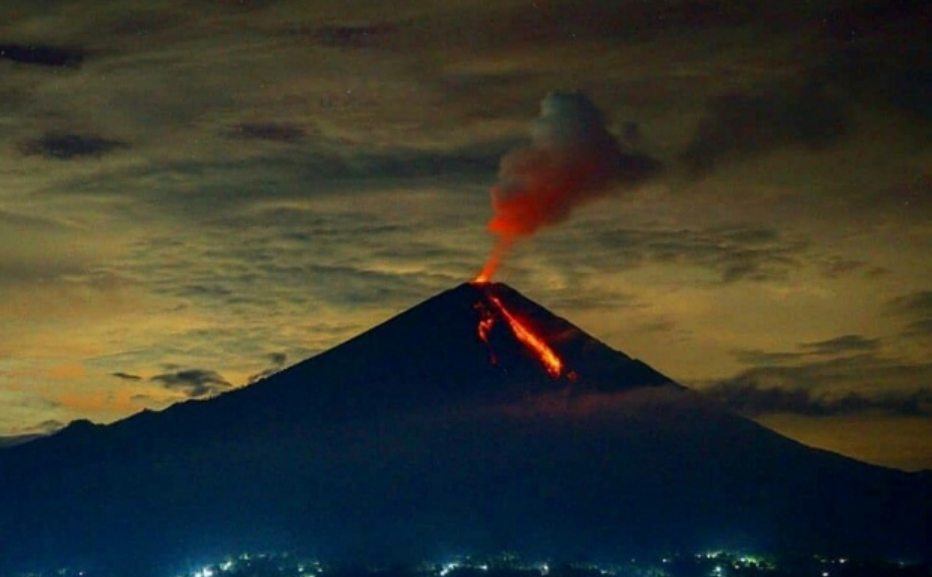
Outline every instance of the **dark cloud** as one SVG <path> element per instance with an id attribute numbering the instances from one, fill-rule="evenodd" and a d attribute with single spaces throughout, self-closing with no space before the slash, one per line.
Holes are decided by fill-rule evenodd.
<path id="1" fill-rule="evenodd" d="M 718 0 L 704 1 L 657 0 L 650 2 L 536 2 L 532 11 L 521 5 L 509 15 L 509 36 L 519 41 L 547 43 L 562 40 L 570 41 L 580 38 L 602 38 L 617 42 L 643 41 L 665 34 L 675 35 L 694 32 L 697 28 L 714 30 L 738 25 L 751 19 L 755 13 L 751 6 L 767 9 L 768 4 L 752 1 L 737 3 Z"/>
<path id="2" fill-rule="evenodd" d="M 880 346 L 880 340 L 867 338 L 860 335 L 850 334 L 827 340 L 814 342 L 801 343 L 799 347 L 812 354 L 819 355 L 826 355 L 852 353 L 877 350 Z"/>
<path id="3" fill-rule="evenodd" d="M 259 140 L 289 144 L 299 142 L 305 138 L 307 133 L 304 129 L 297 125 L 276 123 L 245 123 L 234 126 L 227 134 L 232 138 L 250 140 Z"/>
<path id="4" fill-rule="evenodd" d="M 699 389 L 733 408 L 749 414 L 785 412 L 809 415 L 825 415 L 877 411 L 906 415 L 932 415 L 932 364 L 882 355 L 878 350 L 879 342 L 857 335 L 846 335 L 835 339 L 800 344 L 805 351 L 796 353 L 764 353 L 760 351 L 744 351 L 737 354 L 742 361 L 760 363 L 731 377 L 699 385 Z"/>
<path id="5" fill-rule="evenodd" d="M 397 26 L 390 23 L 382 23 L 378 24 L 350 24 L 325 26 L 311 30 L 296 29 L 295 32 L 310 36 L 320 45 L 337 48 L 364 48 L 378 45 L 397 31 Z"/>
<path id="6" fill-rule="evenodd" d="M 825 55 L 806 63 L 793 80 L 762 85 L 750 90 L 726 92 L 710 99 L 704 116 L 679 158 L 693 175 L 702 176 L 728 162 L 761 155 L 782 147 L 799 146 L 810 149 L 823 148 L 852 133 L 856 127 L 855 111 L 863 112 L 864 105 L 883 107 L 926 119 L 932 118 L 932 41 L 927 33 L 932 23 L 932 9 L 928 2 L 888 0 L 875 2 L 842 3 L 822 13 L 811 25 L 821 32 Z"/>
<path id="7" fill-rule="evenodd" d="M 230 388 L 231 384 L 218 373 L 212 370 L 198 369 L 185 369 L 174 372 L 162 374 L 151 377 L 151 381 L 158 382 L 167 389 L 183 393 L 189 398 L 200 398 L 222 392 Z"/>
<path id="8" fill-rule="evenodd" d="M 70 48 L 25 44 L 0 44 L 0 58 L 21 64 L 42 66 L 58 68 L 78 68 L 84 61 L 86 54 L 83 50 L 76 48 Z"/>
<path id="9" fill-rule="evenodd" d="M 865 260 L 842 257 L 837 255 L 826 258 L 819 263 L 822 270 L 822 274 L 828 278 L 837 278 L 858 272 L 863 270 L 867 264 Z"/>
<path id="10" fill-rule="evenodd" d="M 855 334 L 850 334 L 827 340 L 801 343 L 797 345 L 797 351 L 787 351 L 777 352 L 752 349 L 743 349 L 732 351 L 732 355 L 740 362 L 744 364 L 761 366 L 774 365 L 782 365 L 816 357 L 825 357 L 878 351 L 882 345 L 880 339 L 874 339 Z"/>
<path id="11" fill-rule="evenodd" d="M 907 321 L 903 331 L 905 336 L 912 337 L 932 337 L 932 291 L 924 290 L 904 295 L 891 300 L 887 305 L 888 312 Z"/>
<path id="12" fill-rule="evenodd" d="M 698 230 L 651 230 L 621 229 L 597 234 L 596 238 L 607 247 L 621 250 L 625 259 L 632 265 L 643 264 L 647 262 L 691 265 L 712 269 L 718 273 L 722 282 L 728 283 L 746 280 L 761 281 L 785 278 L 789 272 L 801 265 L 800 258 L 808 243 L 797 240 L 785 239 L 774 229 L 762 228 L 733 227 Z"/>
<path id="13" fill-rule="evenodd" d="M 823 416 L 843 414 L 852 414 L 874 411 L 903 415 L 932 415 L 932 387 L 901 391 L 893 391 L 872 395 L 855 392 L 836 394 L 826 391 L 815 391 L 801 387 L 791 388 L 766 387 L 752 379 L 738 379 L 719 382 L 701 392 L 746 415 L 757 415 L 775 413 L 790 413 L 812 416 Z"/>
<path id="14" fill-rule="evenodd" d="M 27 428 L 21 429 L 16 434 L 0 436 L 0 449 L 25 443 L 54 433 L 63 428 L 66 425 L 60 421 L 53 419 L 49 419 L 38 424 Z"/>
<path id="15" fill-rule="evenodd" d="M 893 313 L 909 316 L 932 316 L 932 291 L 928 290 L 923 290 L 904 295 L 893 299 L 887 304 Z"/>
<path id="16" fill-rule="evenodd" d="M 750 365 L 770 365 L 785 364 L 799 359 L 807 355 L 805 353 L 795 352 L 773 352 L 756 349 L 740 349 L 731 351 L 732 356 L 740 363 Z"/>
<path id="17" fill-rule="evenodd" d="M 926 318 L 921 320 L 912 322 L 907 325 L 907 334 L 913 336 L 932 337 L 932 318 Z"/>
<path id="18" fill-rule="evenodd" d="M 116 16 L 109 29 L 118 35 L 129 35 L 137 41 L 141 38 L 162 32 L 166 32 L 174 28 L 184 25 L 185 19 L 180 15 L 165 11 L 161 11 L 156 7 L 150 10 L 146 10 L 141 7 L 136 7 L 130 12 Z"/>
<path id="19" fill-rule="evenodd" d="M 38 434 L 27 434 L 23 435 L 18 435 L 0 436 L 0 449 L 11 447 L 18 445 L 20 445 L 33 440 L 42 436 Z"/>
<path id="20" fill-rule="evenodd" d="M 734 92 L 716 97 L 708 106 L 707 111 L 681 156 L 681 160 L 694 175 L 704 175 L 724 162 L 763 154 L 782 146 L 799 145 L 814 148 L 824 147 L 846 134 L 852 121 L 846 102 L 837 97 L 823 84 L 813 81 L 798 88 L 787 89 L 782 87 L 756 93 Z"/>
<path id="21" fill-rule="evenodd" d="M 932 119 L 932 41 L 927 33 L 932 25 L 932 5 L 922 0 L 884 0 L 875 2 L 844 3 L 823 17 L 822 23 L 826 36 L 838 42 L 837 49 L 823 66 L 816 69 L 818 73 L 848 90 L 859 99 L 882 103 L 917 118 Z"/>
<path id="22" fill-rule="evenodd" d="M 826 36 L 844 42 L 855 42 L 861 39 L 883 34 L 893 27 L 904 24 L 909 25 L 925 22 L 926 27 L 932 24 L 932 20 L 927 0 L 876 0 L 869 2 L 850 2 L 840 3 L 821 17 L 820 26 Z"/>
<path id="23" fill-rule="evenodd" d="M 110 375 L 122 380 L 133 381 L 137 381 L 142 380 L 142 376 L 127 373 L 123 372 L 115 372 Z"/>
<path id="24" fill-rule="evenodd" d="M 266 378 L 280 371 L 284 368 L 287 361 L 287 354 L 285 353 L 276 352 L 266 355 L 267 360 L 271 362 L 271 366 L 258 373 L 251 375 L 248 379 L 248 383 L 251 384 Z"/>
<path id="25" fill-rule="evenodd" d="M 128 148 L 128 144 L 122 141 L 109 139 L 95 135 L 86 135 L 71 133 L 48 133 L 39 138 L 21 143 L 20 150 L 25 156 L 42 156 L 50 159 L 61 160 L 71 160 L 83 158 L 98 158 L 117 150 Z"/>
<path id="26" fill-rule="evenodd" d="M 277 2 L 279 0 L 209 0 L 210 3 L 216 4 L 226 8 L 231 8 L 248 11 L 263 9 Z"/>
<path id="27" fill-rule="evenodd" d="M 245 160 L 180 160 L 114 169 L 103 175 L 75 178 L 62 187 L 70 195 L 81 195 L 125 197 L 126 190 L 133 190 L 140 201 L 151 201 L 147 209 L 163 209 L 174 217 L 200 218 L 206 216 L 216 219 L 217 213 L 262 201 L 318 198 L 327 196 L 372 193 L 379 194 L 397 189 L 402 184 L 409 189 L 416 186 L 463 183 L 480 184 L 488 182 L 495 173 L 502 144 L 495 142 L 455 150 L 420 150 L 401 146 L 378 150 L 346 146 L 316 150 L 289 151 L 285 154 L 271 152 Z M 454 189 L 442 186 L 441 191 Z"/>
<path id="28" fill-rule="evenodd" d="M 466 279 L 446 276 L 439 270 L 431 272 L 425 262 L 447 263 L 467 259 L 473 266 L 463 265 L 462 271 L 471 270 L 480 259 L 463 257 L 459 247 L 448 248 L 425 239 L 410 239 L 410 232 L 416 223 L 404 226 L 375 217 L 360 219 L 354 214 L 325 214 L 300 210 L 274 209 L 219 221 L 201 231 L 203 238 L 195 243 L 183 242 L 178 238 L 158 237 L 133 247 L 135 274 L 145 275 L 151 291 L 205 306 L 219 306 L 226 314 L 267 315 L 269 310 L 279 310 L 284 304 L 300 306 L 304 311 L 314 307 L 335 307 L 346 312 L 363 308 L 381 308 L 392 302 L 412 303 L 418 298 Z M 231 235 L 238 235 L 243 242 L 225 248 L 221 258 L 215 249 Z M 226 263 L 221 273 L 211 264 L 219 258 Z M 383 265 L 373 267 L 373 260 Z"/>
<path id="29" fill-rule="evenodd" d="M 576 276 L 577 282 L 561 288 L 551 288 L 547 297 L 547 306 L 555 310 L 564 310 L 571 309 L 579 311 L 590 310 L 617 310 L 621 308 L 638 308 L 644 305 L 636 301 L 633 295 L 620 289 L 602 285 L 597 282 L 584 282 L 583 275 Z M 585 285 L 585 290 L 579 290 Z"/>
<path id="30" fill-rule="evenodd" d="M 41 422 L 31 429 L 34 431 L 43 434 L 50 434 L 56 432 L 65 426 L 65 423 L 54 419 L 50 419 Z"/>

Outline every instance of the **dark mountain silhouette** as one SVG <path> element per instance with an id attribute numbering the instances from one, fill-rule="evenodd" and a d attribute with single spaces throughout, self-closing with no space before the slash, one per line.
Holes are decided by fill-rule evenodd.
<path id="1" fill-rule="evenodd" d="M 123 575 L 168 574 L 165 568 L 243 549 L 301 549 L 334 559 L 413 560 L 451 553 L 515 550 L 530 555 L 586 559 L 721 546 L 843 554 L 864 553 L 928 558 L 932 549 L 932 484 L 927 476 L 881 468 L 803 446 L 724 409 L 677 384 L 641 362 L 613 350 L 502 284 L 465 284 L 438 295 L 343 344 L 252 385 L 206 401 L 189 401 L 158 412 L 146 411 L 106 427 L 79 420 L 55 435 L 0 451 L 0 575 L 28 568 L 79 566 Z M 555 377 L 510 327 L 505 311 L 550 345 L 564 363 Z"/>

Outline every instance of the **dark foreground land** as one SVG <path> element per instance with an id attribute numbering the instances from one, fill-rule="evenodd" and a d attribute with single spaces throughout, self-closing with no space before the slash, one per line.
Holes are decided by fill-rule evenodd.
<path id="1" fill-rule="evenodd" d="M 717 551 L 694 554 L 679 554 L 658 558 L 632 559 L 616 563 L 580 563 L 553 561 L 527 561 L 507 552 L 491 558 L 462 557 L 443 562 L 402 563 L 380 566 L 329 565 L 308 557 L 290 554 L 253 554 L 243 553 L 198 566 L 191 561 L 188 569 L 170 571 L 152 568 L 152 573 L 169 577 L 932 577 L 932 567 L 926 564 L 901 560 L 872 560 L 841 557 L 801 556 L 761 556 Z M 70 577 L 120 577 L 78 568 L 61 568 L 47 576 Z M 43 573 L 26 573 L 15 577 L 48 577 Z"/>

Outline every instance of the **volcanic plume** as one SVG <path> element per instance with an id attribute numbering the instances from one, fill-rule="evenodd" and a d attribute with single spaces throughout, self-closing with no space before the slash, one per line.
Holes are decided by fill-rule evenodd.
<path id="1" fill-rule="evenodd" d="M 645 155 L 625 150 L 607 129 L 603 115 L 587 96 L 579 92 L 550 93 L 542 102 L 540 117 L 531 125 L 531 144 L 507 153 L 501 160 L 498 183 L 491 190 L 494 214 L 488 225 L 489 231 L 497 237 L 488 260 L 476 280 L 483 283 L 491 280 L 504 254 L 519 239 L 532 235 L 541 228 L 561 222 L 569 217 L 574 208 L 619 188 L 636 184 L 650 176 L 658 167 L 657 161 Z"/>

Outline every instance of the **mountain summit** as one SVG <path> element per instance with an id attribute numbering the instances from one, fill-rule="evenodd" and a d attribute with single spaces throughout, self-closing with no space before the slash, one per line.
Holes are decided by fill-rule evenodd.
<path id="1" fill-rule="evenodd" d="M 485 553 L 507 549 L 543 557 L 591 559 L 726 546 L 829 554 L 928 555 L 932 548 L 932 487 L 924 477 L 873 466 L 798 444 L 702 398 L 642 363 L 612 349 L 503 284 L 467 283 L 442 293 L 340 345 L 248 387 L 209 400 L 181 403 L 160 412 L 147 411 L 108 426 L 77 422 L 56 435 L 0 451 L 0 573 L 65 566 L 97 568 L 115 575 L 166 574 L 180 562 L 245 549 L 303 549 L 331 559 L 424 560 L 446 552 Z"/>
<path id="2" fill-rule="evenodd" d="M 332 397 L 333 402 L 352 402 L 357 409 L 365 405 L 384 410 L 397 404 L 424 405 L 511 398 L 517 395 L 563 390 L 569 392 L 618 391 L 646 386 L 674 385 L 673 381 L 641 362 L 611 348 L 502 283 L 466 283 L 435 296 L 376 327 L 328 351 L 300 363 L 251 388 L 248 394 L 278 398 L 288 388 L 290 394 Z M 552 354 L 560 366 L 557 371 L 547 364 L 546 353 L 535 348 L 534 341 Z"/>

